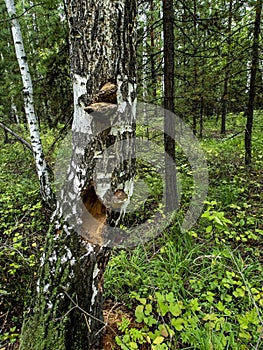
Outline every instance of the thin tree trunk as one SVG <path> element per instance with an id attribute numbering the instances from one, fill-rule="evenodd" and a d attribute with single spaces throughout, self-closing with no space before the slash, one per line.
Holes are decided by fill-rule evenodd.
<path id="1" fill-rule="evenodd" d="M 154 22 L 154 18 L 153 13 L 155 9 L 154 2 L 155 1 L 151 0 L 150 3 L 150 23 L 152 26 L 152 27 L 150 31 L 150 44 L 151 42 L 150 49 L 150 58 L 151 72 L 152 92 L 153 99 L 154 101 L 156 100 L 157 90 L 157 76 L 155 59 L 154 55 L 155 51 L 155 33 L 153 25 Z"/>
<path id="2" fill-rule="evenodd" d="M 20 124 L 20 122 L 19 117 L 17 113 L 17 109 L 15 103 L 13 101 L 13 97 L 12 100 L 10 114 L 10 120 L 11 122 L 15 122 L 18 126 L 20 130 L 21 129 Z"/>
<path id="3" fill-rule="evenodd" d="M 71 67 L 74 95 L 74 116 L 72 128 L 72 151 L 67 170 L 66 179 L 58 196 L 57 209 L 53 215 L 57 226 L 52 226 L 48 235 L 45 252 L 41 260 L 41 268 L 34 311 L 26 320 L 23 327 L 20 350 L 102 350 L 101 339 L 104 327 L 102 311 L 103 295 L 103 275 L 111 252 L 111 248 L 121 236 L 121 232 L 117 228 L 132 193 L 134 171 L 133 150 L 133 140 L 135 124 L 136 92 L 135 32 L 136 0 L 117 0 L 100 2 L 91 0 L 68 0 L 67 11 L 70 30 L 70 45 Z"/>
<path id="4" fill-rule="evenodd" d="M 193 13 L 194 19 L 194 41 L 193 46 L 194 44 L 193 58 L 194 62 L 193 63 L 194 73 L 193 88 L 193 92 L 194 90 L 192 113 L 193 111 L 193 132 L 195 136 L 197 133 L 198 111 L 199 97 L 197 96 L 196 91 L 198 87 L 198 64 L 197 59 L 196 57 L 198 48 L 197 47 L 197 4 L 196 0 L 194 0 L 194 15 Z"/>
<path id="5" fill-rule="evenodd" d="M 203 97 L 201 97 L 200 106 L 200 113 L 199 128 L 199 137 L 202 138 L 203 136 L 203 129 L 204 119 L 203 121 L 204 113 L 204 101 Z"/>
<path id="6" fill-rule="evenodd" d="M 29 69 L 23 43 L 22 35 L 19 23 L 16 17 L 16 9 L 13 0 L 5 0 L 6 7 L 11 20 L 11 28 L 15 49 L 16 55 L 18 62 L 23 83 L 24 105 L 31 138 L 31 143 L 35 160 L 38 177 L 40 184 L 40 188 L 43 201 L 50 206 L 54 205 L 53 195 L 49 179 L 48 171 L 44 156 L 39 132 L 38 128 L 38 124 L 34 108 L 33 93 L 33 88 Z"/>
<path id="7" fill-rule="evenodd" d="M 227 36 L 228 34 L 227 43 L 228 50 L 227 55 L 227 60 L 225 68 L 225 73 L 224 84 L 222 100 L 222 105 L 221 126 L 221 134 L 225 134 L 226 130 L 226 118 L 228 106 L 228 101 L 229 97 L 228 94 L 228 90 L 230 71 L 230 58 L 231 42 L 232 42 L 231 38 L 232 24 L 232 18 L 233 0 L 230 0 L 229 5 L 228 17 L 228 21 Z"/>
<path id="8" fill-rule="evenodd" d="M 256 7 L 256 12 L 254 26 L 253 38 L 252 53 L 252 57 L 250 78 L 249 95 L 246 113 L 247 118 L 245 134 L 245 164 L 250 165 L 252 161 L 252 138 L 253 120 L 254 106 L 254 102 L 256 91 L 256 77 L 258 68 L 259 54 L 259 45 L 260 27 L 262 7 L 262 0 L 257 0 Z"/>
<path id="9" fill-rule="evenodd" d="M 164 107 L 165 109 L 164 128 L 165 163 L 166 203 L 166 210 L 171 211 L 176 209 L 178 204 L 176 181 L 175 152 L 175 126 L 174 109 L 175 111 L 174 102 L 174 25 L 174 17 L 173 0 L 163 0 L 163 21 L 164 43 Z"/>
<path id="10" fill-rule="evenodd" d="M 6 129 L 4 129 L 4 136 L 5 134 L 4 139 L 4 144 L 6 144 L 10 142 L 9 140 L 8 133 Z"/>

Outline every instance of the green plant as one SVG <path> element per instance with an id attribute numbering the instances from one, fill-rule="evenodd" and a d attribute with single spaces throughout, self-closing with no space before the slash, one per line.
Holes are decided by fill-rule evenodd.
<path id="1" fill-rule="evenodd" d="M 1 217 L 0 226 L 0 261 L 1 265 L 0 276 L 0 282 L 2 314 L 1 316 L 6 317 L 2 327 L 2 332 L 0 336 L 0 343 L 12 343 L 18 341 L 22 318 L 22 314 L 24 306 L 28 306 L 34 292 L 34 282 L 38 265 L 39 257 L 41 253 L 44 237 L 43 233 L 46 229 L 48 224 L 48 213 L 42 206 L 37 179 L 34 168 L 34 163 L 30 152 L 17 142 L 13 144 L 7 144 L 1 147 L 0 160 L 0 213 Z"/>
<path id="2" fill-rule="evenodd" d="M 171 248 L 169 241 L 154 257 L 148 258 L 148 264 L 153 270 L 151 277 L 163 275 L 163 282 L 149 284 L 150 279 L 140 282 L 140 289 L 131 288 L 135 291 L 130 294 L 131 299 L 128 304 L 132 306 L 135 301 L 134 323 L 123 321 L 119 326 L 120 333 L 116 339 L 117 344 L 123 349 L 129 348 L 134 349 L 184 349 L 191 348 L 201 350 L 220 349 L 250 349 L 250 344 L 255 344 L 259 341 L 262 328 L 262 316 L 260 310 L 263 300 L 262 279 L 254 278 L 255 274 L 262 277 L 262 268 L 259 263 L 252 265 L 250 261 L 245 262 L 239 255 L 235 256 L 231 249 L 222 246 L 214 247 L 210 254 L 200 255 L 202 246 L 197 248 L 189 255 L 187 260 L 177 253 L 182 247 Z M 165 275 L 165 270 L 161 267 L 164 263 L 170 276 L 169 289 Z M 141 271 L 146 276 L 143 263 L 137 273 Z M 176 265 L 176 274 L 171 273 Z M 121 270 L 121 265 L 118 265 L 118 270 Z M 127 257 L 123 251 L 122 255 Z"/>
<path id="3" fill-rule="evenodd" d="M 235 312 L 226 306 L 230 302 L 225 300 L 216 302 L 214 301 L 215 293 L 206 293 L 205 300 L 199 300 L 195 298 L 187 300 L 177 300 L 173 292 L 166 293 L 156 292 L 154 296 L 142 297 L 137 293 L 132 293 L 131 298 L 137 300 L 138 304 L 134 314 L 137 327 L 130 327 L 130 322 L 124 319 L 118 325 L 118 329 L 124 335 L 116 337 L 116 343 L 123 349 L 141 349 L 141 344 L 147 344 L 147 349 L 174 349 L 179 346 L 183 349 L 191 348 L 203 350 L 216 349 L 220 350 L 229 349 L 247 349 L 252 339 L 255 342 L 259 339 L 262 328 L 262 324 L 259 316 L 254 308 L 241 314 L 235 314 Z M 207 300 L 211 306 L 210 308 L 204 307 Z M 244 297 L 243 293 L 240 295 L 236 295 L 237 298 Z M 233 317 L 237 322 L 233 324 Z M 227 282 L 232 282 L 230 278 Z"/>

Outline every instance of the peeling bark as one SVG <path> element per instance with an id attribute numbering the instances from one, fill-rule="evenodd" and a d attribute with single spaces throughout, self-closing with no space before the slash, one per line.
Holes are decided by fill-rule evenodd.
<path id="1" fill-rule="evenodd" d="M 86 209 L 91 207 L 86 198 L 84 204 L 79 200 L 88 189 L 92 183 L 97 196 L 97 200 L 103 202 L 105 206 L 105 217 L 102 221 L 110 225 L 115 225 L 119 218 L 120 214 L 113 210 L 114 193 L 119 190 L 125 191 L 128 198 L 132 195 L 130 180 L 134 174 L 133 145 L 135 122 L 136 90 L 135 67 L 135 2 L 117 1 L 107 1 L 102 4 L 95 1 L 87 1 L 80 4 L 78 1 L 68 1 L 68 18 L 70 26 L 70 33 L 71 67 L 73 82 L 74 100 L 73 143 L 75 148 L 71 159 L 69 188 L 63 195 L 62 206 L 66 206 L 75 195 L 77 206 L 73 211 L 69 207 L 70 216 L 74 218 L 74 210 L 81 213 L 80 218 L 84 217 Z M 89 214 L 89 219 L 78 220 L 78 230 L 84 238 L 95 243 L 104 242 L 109 238 L 98 236 L 94 242 L 94 233 L 89 226 L 95 227 L 93 217 Z M 73 194 L 70 188 L 74 188 Z"/>
<path id="2" fill-rule="evenodd" d="M 23 327 L 20 350 L 73 350 L 101 349 L 100 345 L 103 328 L 102 311 L 103 289 L 103 276 L 110 254 L 110 247 L 116 238 L 112 233 L 119 223 L 132 193 L 134 172 L 133 147 L 136 102 L 135 27 L 136 1 L 121 0 L 100 2 L 91 0 L 71 0 L 67 2 L 70 31 L 70 44 L 71 66 L 74 96 L 74 117 L 72 129 L 72 153 L 65 182 L 57 199 L 57 207 L 53 217 L 55 223 L 48 235 L 45 252 L 42 258 L 40 275 L 35 306 L 32 315 L 28 315 Z"/>

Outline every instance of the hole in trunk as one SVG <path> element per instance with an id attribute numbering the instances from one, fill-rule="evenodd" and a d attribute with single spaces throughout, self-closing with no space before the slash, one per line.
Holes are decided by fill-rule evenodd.
<path id="1" fill-rule="evenodd" d="M 83 221 L 82 228 L 82 233 L 85 239 L 86 239 L 92 243 L 102 245 L 103 243 L 103 231 L 104 225 L 106 221 L 106 217 L 107 211 L 105 205 L 101 202 L 96 193 L 93 185 L 89 185 L 83 192 L 82 197 L 83 202 L 86 208 L 91 215 L 88 215 L 84 210 L 82 220 Z"/>

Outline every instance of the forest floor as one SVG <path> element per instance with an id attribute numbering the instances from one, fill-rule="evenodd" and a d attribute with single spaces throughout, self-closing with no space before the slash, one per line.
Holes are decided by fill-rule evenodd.
<path id="1" fill-rule="evenodd" d="M 258 112 L 255 116 L 255 124 L 253 138 L 253 161 L 250 168 L 244 166 L 244 129 L 244 118 L 240 115 L 228 116 L 228 133 L 222 137 L 217 131 L 219 127 L 213 118 L 206 122 L 204 135 L 200 143 L 206 155 L 209 173 L 209 189 L 203 210 L 198 222 L 187 232 L 182 232 L 178 223 L 184 214 L 192 194 L 191 168 L 186 156 L 178 148 L 177 153 L 177 167 L 182 179 L 183 197 L 177 219 L 161 235 L 157 235 L 153 240 L 132 249 L 114 250 L 105 275 L 105 300 L 104 311 L 105 329 L 103 350 L 122 349 L 158 350 L 173 349 L 222 350 L 226 349 L 241 350 L 262 349 L 263 345 L 263 168 L 263 115 Z M 0 276 L 0 350 L 14 350 L 18 348 L 23 313 L 32 297 L 37 275 L 39 257 L 43 249 L 44 239 L 43 232 L 47 231 L 50 213 L 42 207 L 38 191 L 38 184 L 34 176 L 34 165 L 30 152 L 14 140 L 2 146 L 0 154 L 0 213 L 1 217 L 0 228 L 1 249 L 0 254 L 1 267 Z M 159 177 L 151 170 L 147 176 L 147 181 L 154 184 L 150 191 L 152 200 L 155 204 L 160 197 Z M 47 131 L 44 138 L 47 150 L 54 139 L 54 135 Z M 143 215 L 147 216 L 152 207 L 146 203 Z"/>

